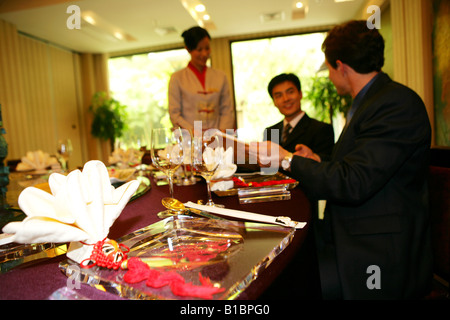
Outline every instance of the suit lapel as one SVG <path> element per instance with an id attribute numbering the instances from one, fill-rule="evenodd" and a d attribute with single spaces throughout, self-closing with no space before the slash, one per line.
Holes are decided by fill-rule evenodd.
<path id="1" fill-rule="evenodd" d="M 298 137 L 304 134 L 309 126 L 311 119 L 307 116 L 306 112 L 302 118 L 297 124 L 290 134 L 289 135 L 285 144 L 283 145 L 288 145 L 294 141 L 296 141 Z"/>

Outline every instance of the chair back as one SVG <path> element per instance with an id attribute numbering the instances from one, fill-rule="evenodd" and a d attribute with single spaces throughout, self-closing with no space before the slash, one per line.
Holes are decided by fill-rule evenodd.
<path id="1" fill-rule="evenodd" d="M 430 150 L 429 185 L 429 197 L 431 221 L 432 244 L 434 259 L 434 271 L 435 279 L 437 278 L 446 289 L 447 298 L 449 293 L 450 257 L 450 148 L 442 147 L 435 147 Z"/>

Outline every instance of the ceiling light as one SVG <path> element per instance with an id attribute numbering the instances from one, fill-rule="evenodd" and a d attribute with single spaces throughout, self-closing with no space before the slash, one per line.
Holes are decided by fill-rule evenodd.
<path id="1" fill-rule="evenodd" d="M 207 9 L 206 8 L 203 4 L 199 4 L 195 6 L 195 10 L 198 12 L 203 12 Z"/>
<path id="2" fill-rule="evenodd" d="M 292 8 L 292 17 L 291 15 L 292 20 L 296 20 L 303 19 L 306 17 L 306 13 L 307 15 L 309 9 L 308 0 L 296 1 L 298 0 L 294 1 Z"/>
<path id="3" fill-rule="evenodd" d="M 215 26 L 211 19 L 210 15 L 207 12 L 205 5 L 202 4 L 200 0 L 180 0 L 185 9 L 186 9 L 199 26 L 209 30 L 213 30 L 217 28 Z"/>
<path id="4" fill-rule="evenodd" d="M 116 40 L 135 41 L 136 39 L 122 31 L 121 29 L 103 19 L 94 12 L 92 11 L 86 11 L 81 13 L 82 19 L 88 23 L 81 27 L 81 31 L 85 31 L 86 33 L 95 34 L 96 38 L 102 35 L 104 39 L 112 40 Z"/>
<path id="5" fill-rule="evenodd" d="M 300 1 L 295 1 L 293 5 L 292 13 L 292 17 L 290 17 L 294 20 L 303 19 L 305 18 L 307 13 L 308 13 L 309 8 L 308 4 L 308 0 L 304 0 Z"/>
<path id="6" fill-rule="evenodd" d="M 93 25 L 95 25 L 95 19 L 89 15 L 85 15 L 84 17 L 83 15 L 83 19 L 87 22 Z"/>

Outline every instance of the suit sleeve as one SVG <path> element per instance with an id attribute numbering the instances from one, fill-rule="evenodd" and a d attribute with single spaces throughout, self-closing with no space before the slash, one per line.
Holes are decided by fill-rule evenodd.
<path id="1" fill-rule="evenodd" d="M 416 94 L 401 94 L 397 92 L 397 96 L 389 95 L 383 100 L 374 101 L 369 107 L 365 113 L 360 115 L 358 119 L 353 119 L 349 127 L 339 140 L 333 155 L 333 160 L 319 163 L 298 156 L 294 157 L 291 167 L 293 177 L 298 179 L 310 195 L 318 199 L 325 199 L 343 203 L 360 204 L 382 189 L 384 185 L 390 181 L 402 165 L 411 159 L 418 150 L 422 152 L 429 147 L 431 133 L 428 118 L 423 103 Z"/>
<path id="2" fill-rule="evenodd" d="M 319 155 L 323 162 L 324 161 L 330 160 L 331 155 L 334 145 L 334 131 L 332 126 L 327 124 L 321 128 L 321 129 L 317 136 L 317 138 L 315 144 L 315 148 L 314 152 Z"/>

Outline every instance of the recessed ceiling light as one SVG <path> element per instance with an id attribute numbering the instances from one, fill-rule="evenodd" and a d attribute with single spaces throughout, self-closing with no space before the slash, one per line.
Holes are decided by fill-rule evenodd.
<path id="1" fill-rule="evenodd" d="M 211 20 L 211 16 L 207 13 L 206 6 L 202 4 L 200 0 L 180 0 L 185 9 L 187 10 L 192 17 L 199 25 L 200 26 L 205 28 L 209 30 L 215 29 L 215 25 L 214 24 Z"/>
<path id="2" fill-rule="evenodd" d="M 195 10 L 198 12 L 204 12 L 206 9 L 204 5 L 203 4 L 199 4 L 195 6 Z"/>
<path id="3" fill-rule="evenodd" d="M 95 20 L 92 16 L 88 15 L 85 15 L 83 18 L 84 20 L 93 25 L 95 25 Z"/>
<path id="4" fill-rule="evenodd" d="M 295 1 L 293 4 L 292 14 L 291 18 L 294 20 L 302 19 L 306 18 L 306 16 L 309 10 L 309 4 L 308 0 L 304 0 L 300 1 Z"/>
<path id="5" fill-rule="evenodd" d="M 86 11 L 81 14 L 83 20 L 87 22 L 85 28 L 80 28 L 86 33 L 95 34 L 96 37 L 100 36 L 106 39 L 117 41 L 117 40 L 130 41 L 135 41 L 136 39 L 122 30 L 118 27 L 110 23 L 92 11 Z"/>

